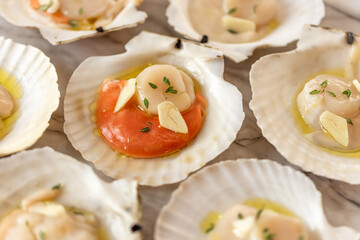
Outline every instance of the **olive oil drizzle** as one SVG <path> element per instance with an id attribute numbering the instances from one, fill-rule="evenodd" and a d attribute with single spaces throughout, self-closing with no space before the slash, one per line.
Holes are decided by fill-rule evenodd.
<path id="1" fill-rule="evenodd" d="M 2 120 L 2 126 L 0 129 L 0 139 L 1 139 L 11 132 L 12 129 L 14 124 L 19 117 L 20 115 L 20 109 L 18 105 L 17 100 L 21 98 L 23 96 L 23 92 L 22 88 L 20 84 L 14 75 L 10 74 L 6 69 L 2 68 L 0 68 L 0 84 L 6 88 L 8 90 L 12 97 L 14 101 L 14 109 L 15 109 L 11 115 L 10 116 L 0 120 L 1 122 Z"/>

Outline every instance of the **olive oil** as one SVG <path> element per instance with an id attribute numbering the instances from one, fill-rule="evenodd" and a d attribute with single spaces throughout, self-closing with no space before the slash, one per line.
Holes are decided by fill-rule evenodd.
<path id="1" fill-rule="evenodd" d="M 220 213 L 214 211 L 209 213 L 208 213 L 203 220 L 202 220 L 200 224 L 200 228 L 203 233 L 209 233 L 215 226 L 221 217 Z"/>
<path id="2" fill-rule="evenodd" d="M 275 212 L 286 216 L 299 218 L 294 214 L 294 213 L 280 204 L 266 199 L 260 198 L 253 198 L 255 199 L 250 199 L 246 200 L 243 204 L 247 206 L 255 208 L 260 210 L 261 209 L 266 209 L 271 210 Z"/>
<path id="3" fill-rule="evenodd" d="M 0 140 L 4 137 L 11 131 L 14 124 L 19 117 L 20 115 L 20 110 L 18 105 L 17 100 L 21 98 L 23 94 L 23 91 L 21 86 L 16 78 L 16 77 L 11 74 L 6 70 L 2 68 L 0 68 L 0 84 L 6 88 L 8 90 L 12 97 L 14 102 L 14 110 L 13 112 L 10 116 L 0 120 L 1 122 L 2 120 L 2 126 L 0 129 Z"/>
<path id="4" fill-rule="evenodd" d="M 106 227 L 102 227 L 102 226 L 98 228 L 97 231 L 96 236 L 98 237 L 95 239 L 100 240 L 108 240 L 110 239 L 105 228 Z"/>

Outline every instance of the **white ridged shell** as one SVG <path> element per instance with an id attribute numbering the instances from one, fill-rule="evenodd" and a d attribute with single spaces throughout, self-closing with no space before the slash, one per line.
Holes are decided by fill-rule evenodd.
<path id="1" fill-rule="evenodd" d="M 0 217 L 12 211 L 21 200 L 31 195 L 38 190 L 49 189 L 56 184 L 61 183 L 63 187 L 62 191 L 56 201 L 66 206 L 73 207 L 90 212 L 96 215 L 102 226 L 105 228 L 110 240 L 126 239 L 133 240 L 138 240 L 142 238 L 140 232 L 132 233 L 131 230 L 132 225 L 138 223 L 141 215 L 138 201 L 137 188 L 137 182 L 129 180 L 119 180 L 108 183 L 101 180 L 93 171 L 90 167 L 68 156 L 64 155 L 46 147 L 46 148 L 25 151 L 4 159 L 0 160 Z"/>
<path id="2" fill-rule="evenodd" d="M 40 50 L 34 47 L 15 43 L 11 40 L 0 37 L 0 68 L 4 68 L 9 73 L 16 77 L 17 81 L 21 86 L 24 93 L 22 97 L 18 100 L 20 112 L 20 115 L 14 124 L 10 133 L 0 140 L 0 156 L 6 155 L 26 149 L 36 142 L 41 136 L 48 126 L 51 115 L 58 107 L 60 94 L 58 88 L 57 79 L 58 79 L 56 71 L 54 67 L 50 62 L 49 58 Z"/>
<path id="3" fill-rule="evenodd" d="M 240 62 L 248 58 L 256 48 L 269 46 L 276 47 L 284 46 L 293 41 L 298 39 L 304 24 L 319 24 L 325 13 L 324 4 L 322 0 L 278 0 L 279 7 L 278 5 L 279 12 L 276 19 L 280 22 L 280 25 L 268 35 L 257 41 L 245 43 L 232 44 L 230 43 L 223 43 L 210 40 L 207 45 L 217 48 L 223 51 L 225 56 L 236 62 Z M 199 40 L 203 37 L 193 27 L 188 15 L 188 5 L 191 0 L 170 0 L 170 4 L 166 12 L 169 24 L 178 32 L 191 39 Z"/>
<path id="4" fill-rule="evenodd" d="M 224 161 L 205 168 L 192 176 L 182 183 L 176 191 L 174 191 L 169 202 L 161 211 L 157 220 L 156 225 L 154 239 L 159 240 L 207 240 L 207 235 L 202 233 L 199 225 L 208 213 L 214 211 L 221 213 L 234 205 L 240 204 L 246 200 L 254 198 L 262 198 L 276 202 L 289 209 L 297 215 L 303 222 L 309 232 L 310 240 L 318 240 L 322 239 L 335 240 L 357 240 L 360 234 L 347 227 L 334 228 L 328 224 L 323 211 L 321 195 L 312 182 L 305 176 L 301 173 L 289 167 L 285 167 L 270 160 L 240 159 L 235 161 Z"/>
<path id="5" fill-rule="evenodd" d="M 316 174 L 330 178 L 344 181 L 353 184 L 360 184 L 360 164 L 358 158 L 351 158 L 332 154 L 311 143 L 301 134 L 293 113 L 294 99 L 309 77 L 319 73 L 320 71 L 336 69 L 343 69 L 347 63 L 351 46 L 346 41 L 346 35 L 343 31 L 312 26 L 305 26 L 301 37 L 298 43 L 297 49 L 286 53 L 269 55 L 262 58 L 253 65 L 250 74 L 250 80 L 253 96 L 249 106 L 253 111 L 263 134 L 288 161 Z M 356 41 L 360 41 L 358 36 Z"/>
<path id="6" fill-rule="evenodd" d="M 173 48 L 178 39 L 145 32 L 143 32 L 131 40 L 125 47 L 127 51 L 122 54 L 104 57 L 94 57 L 86 59 L 73 74 L 68 85 L 64 103 L 65 119 L 64 130 L 73 146 L 80 151 L 85 159 L 94 163 L 96 167 L 109 176 L 116 178 L 126 177 L 138 180 L 140 184 L 154 186 L 177 182 L 184 179 L 191 172 L 197 170 L 229 147 L 234 140 L 244 118 L 242 107 L 242 96 L 236 87 L 225 81 L 222 76 L 224 68 L 222 53 L 217 50 L 198 45 L 192 42 L 182 41 L 182 49 Z M 99 137 L 95 136 L 93 132 L 96 128 L 95 123 L 90 120 L 89 106 L 96 98 L 97 90 L 105 78 L 119 73 L 132 67 L 140 66 L 145 63 L 160 63 L 171 64 L 185 70 L 193 75 L 201 85 L 201 89 L 208 102 L 205 121 L 201 131 L 191 144 L 173 156 L 148 159 L 135 159 L 128 157 L 121 157 Z"/>
<path id="7" fill-rule="evenodd" d="M 41 16 L 34 11 L 29 5 L 29 0 L 0 0 L 0 15 L 4 17 L 9 22 L 15 25 L 25 27 L 33 27 L 38 28 L 42 36 L 52 44 L 54 45 L 67 43 L 85 38 L 105 34 L 103 33 L 99 33 L 95 30 L 73 30 L 63 29 L 54 23 L 51 22 L 47 17 Z M 129 0 L 123 10 L 115 17 L 111 23 L 103 27 L 104 32 L 108 32 L 133 27 L 145 21 L 148 15 L 144 12 L 137 10 L 136 6 L 137 0 Z"/>

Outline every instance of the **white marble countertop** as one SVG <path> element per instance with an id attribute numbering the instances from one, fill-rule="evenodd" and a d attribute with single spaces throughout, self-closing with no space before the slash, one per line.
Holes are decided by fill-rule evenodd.
<path id="1" fill-rule="evenodd" d="M 151 31 L 172 36 L 181 37 L 166 23 L 165 10 L 168 4 L 168 0 L 145 0 L 140 9 L 146 11 L 149 16 L 145 23 L 135 28 L 127 29 L 111 33 L 99 38 L 86 39 L 60 46 L 53 46 L 43 39 L 37 30 L 17 27 L 8 23 L 0 17 L 0 35 L 10 38 L 17 42 L 32 45 L 39 48 L 49 57 L 57 70 L 61 95 L 60 105 L 57 111 L 53 114 L 49 127 L 44 134 L 32 148 L 49 146 L 58 151 L 82 160 L 80 153 L 75 150 L 67 139 L 63 131 L 63 103 L 66 86 L 72 73 L 85 58 L 96 55 L 111 55 L 123 52 L 125 43 L 143 30 Z M 235 140 L 227 150 L 209 164 L 222 160 L 244 158 L 265 158 L 273 160 L 285 165 L 290 165 L 262 135 L 255 118 L 248 105 L 251 98 L 251 92 L 248 77 L 250 66 L 260 57 L 269 53 L 296 48 L 294 43 L 285 48 L 257 50 L 251 58 L 244 62 L 236 64 L 227 59 L 225 61 L 225 69 L 224 78 L 228 81 L 237 86 L 243 95 L 244 110 L 246 115 L 244 123 Z M 330 223 L 336 226 L 346 225 L 355 229 L 360 232 L 360 185 L 351 185 L 317 176 L 310 173 L 305 173 L 311 178 L 323 195 L 323 201 L 326 214 Z M 143 220 L 142 220 L 144 239 L 149 240 L 153 239 L 153 231 L 156 218 L 162 206 L 167 203 L 172 192 L 179 184 L 173 184 L 160 187 L 139 187 L 143 206 Z M 325 18 L 322 22 L 322 26 L 334 27 L 360 34 L 360 18 L 355 18 L 327 4 Z"/>

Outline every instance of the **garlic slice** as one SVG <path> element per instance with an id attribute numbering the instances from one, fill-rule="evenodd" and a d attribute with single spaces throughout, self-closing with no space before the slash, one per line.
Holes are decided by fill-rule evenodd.
<path id="1" fill-rule="evenodd" d="M 237 32 L 242 32 L 255 31 L 256 29 L 256 25 L 254 21 L 248 20 L 246 19 L 229 16 L 224 16 L 223 18 L 222 16 L 222 21 L 223 25 L 226 29 L 231 30 Z"/>
<path id="2" fill-rule="evenodd" d="M 136 79 L 134 78 L 130 79 L 129 79 L 124 86 L 121 91 L 118 98 L 113 112 L 115 113 L 119 111 L 130 99 L 135 93 L 136 89 Z"/>
<path id="3" fill-rule="evenodd" d="M 356 79 L 355 78 L 352 82 L 355 87 L 360 94 L 360 84 L 358 80 Z"/>
<path id="4" fill-rule="evenodd" d="M 162 127 L 166 128 L 175 132 L 184 133 L 184 134 L 188 133 L 188 129 L 186 123 L 177 107 L 171 102 L 169 101 L 165 101 L 158 105 L 158 112 L 160 124 Z"/>
<path id="5" fill-rule="evenodd" d="M 349 143 L 349 136 L 348 131 L 347 120 L 346 119 L 328 111 L 324 111 L 320 116 L 320 122 L 325 130 L 340 144 L 343 146 L 347 147 Z"/>
<path id="6" fill-rule="evenodd" d="M 48 216 L 55 216 L 53 217 L 64 215 L 66 212 L 66 210 L 64 206 L 60 204 L 53 202 L 39 202 L 29 207 L 29 212 L 36 213 Z"/>
<path id="7" fill-rule="evenodd" d="M 256 217 L 252 216 L 245 217 L 247 218 L 237 220 L 233 222 L 233 234 L 239 238 L 246 238 L 255 225 L 255 218 Z"/>
<path id="8" fill-rule="evenodd" d="M 47 190 L 49 189 L 44 190 L 40 190 L 34 193 L 34 194 L 27 198 L 22 200 L 21 203 L 21 205 L 23 209 L 27 209 L 39 201 L 52 200 L 56 198 L 59 195 L 61 188 L 53 188 L 55 189 Z"/>

